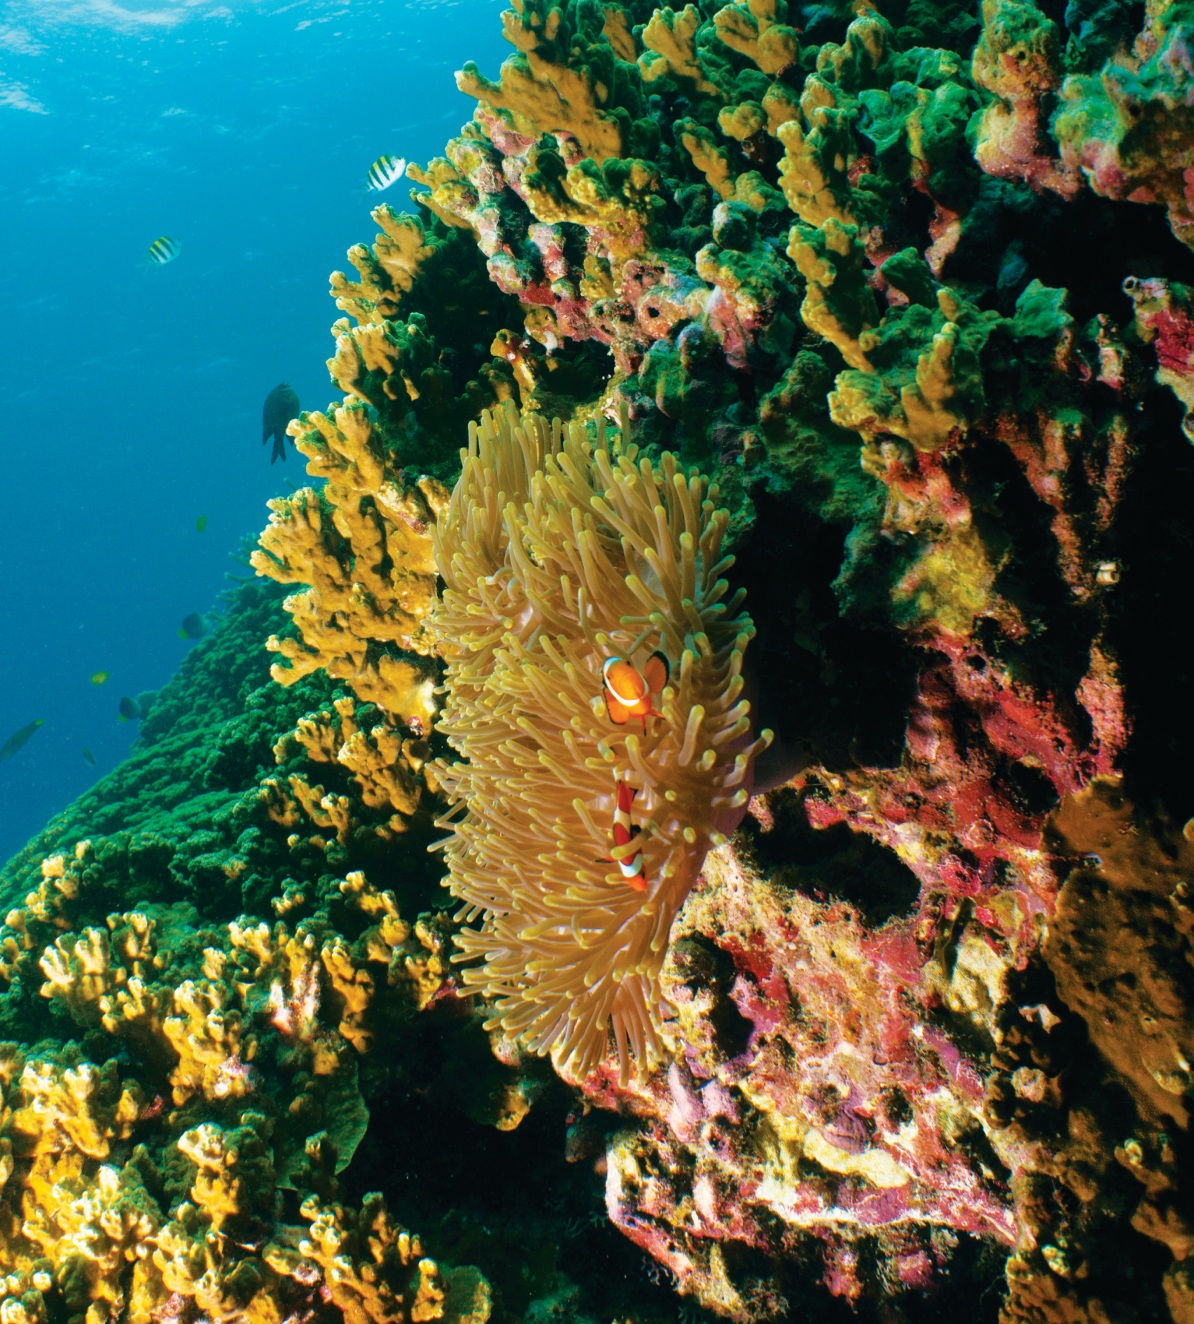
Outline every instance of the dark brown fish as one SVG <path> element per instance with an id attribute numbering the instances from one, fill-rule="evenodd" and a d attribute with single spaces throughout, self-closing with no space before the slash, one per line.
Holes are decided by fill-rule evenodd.
<path id="1" fill-rule="evenodd" d="M 197 640 L 203 637 L 208 633 L 209 627 L 207 620 L 203 615 L 196 613 L 190 613 L 183 621 L 178 631 L 179 636 L 184 639 Z"/>
<path id="2" fill-rule="evenodd" d="M 299 400 L 297 394 L 288 383 L 282 382 L 266 396 L 263 408 L 263 446 L 272 436 L 274 444 L 271 456 L 271 465 L 279 459 L 285 461 L 287 457 L 286 440 L 286 427 L 299 411 Z"/>
<path id="3" fill-rule="evenodd" d="M 44 723 L 44 719 L 37 719 L 14 732 L 0 748 L 0 762 L 7 760 L 17 753 L 28 741 Z"/>

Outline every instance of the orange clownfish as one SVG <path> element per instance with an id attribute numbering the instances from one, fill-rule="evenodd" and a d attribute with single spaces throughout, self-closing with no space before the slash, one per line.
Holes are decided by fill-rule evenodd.
<path id="1" fill-rule="evenodd" d="M 610 719 L 616 724 L 623 725 L 632 717 L 640 717 L 645 733 L 648 716 L 663 717 L 654 706 L 653 699 L 661 694 L 669 679 L 669 665 L 663 653 L 657 651 L 651 655 L 641 672 L 625 658 L 609 657 L 603 664 L 603 694 Z"/>
<path id="2" fill-rule="evenodd" d="M 615 847 L 627 846 L 639 837 L 641 830 L 631 823 L 631 808 L 636 791 L 626 781 L 618 779 L 612 833 Z M 615 861 L 607 860 L 602 862 L 616 862 L 626 884 L 635 891 L 646 891 L 647 879 L 644 868 L 643 855 L 641 848 L 631 854 Z"/>

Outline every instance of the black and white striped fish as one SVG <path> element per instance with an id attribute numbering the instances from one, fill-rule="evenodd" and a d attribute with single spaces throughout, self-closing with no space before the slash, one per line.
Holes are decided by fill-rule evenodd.
<path id="1" fill-rule="evenodd" d="M 154 241 L 147 250 L 146 257 L 147 263 L 151 265 L 164 265 L 172 261 L 179 255 L 181 248 L 180 242 L 169 236 L 163 235 Z"/>
<path id="2" fill-rule="evenodd" d="M 406 168 L 406 159 L 389 155 L 382 155 L 370 168 L 367 179 L 367 189 L 374 191 L 385 191 L 401 178 Z"/>

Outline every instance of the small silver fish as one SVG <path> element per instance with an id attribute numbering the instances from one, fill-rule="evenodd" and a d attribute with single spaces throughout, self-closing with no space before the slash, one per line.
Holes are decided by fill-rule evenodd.
<path id="1" fill-rule="evenodd" d="M 367 178 L 367 188 L 373 191 L 385 191 L 401 178 L 405 171 L 407 162 L 404 158 L 383 154 L 370 168 Z"/>
<path id="2" fill-rule="evenodd" d="M 146 259 L 149 265 L 164 265 L 174 260 L 179 254 L 181 250 L 181 244 L 170 236 L 164 235 L 156 239 L 147 250 Z"/>

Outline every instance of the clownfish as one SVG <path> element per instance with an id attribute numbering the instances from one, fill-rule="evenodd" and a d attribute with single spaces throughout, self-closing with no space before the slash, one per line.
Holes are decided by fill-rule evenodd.
<path id="1" fill-rule="evenodd" d="M 664 716 L 654 706 L 653 699 L 662 693 L 670 674 L 669 665 L 663 653 L 657 651 L 651 655 L 641 672 L 625 658 L 609 657 L 603 664 L 603 695 L 609 717 L 615 724 L 623 725 L 632 717 L 639 717 L 646 732 L 647 718 Z"/>
<path id="2" fill-rule="evenodd" d="M 615 847 L 627 846 L 640 835 L 641 830 L 631 823 L 631 808 L 636 791 L 626 781 L 618 779 L 612 833 Z M 635 891 L 646 891 L 647 879 L 644 868 L 642 848 L 630 855 L 614 861 L 608 859 L 601 862 L 616 862 L 626 884 Z"/>

